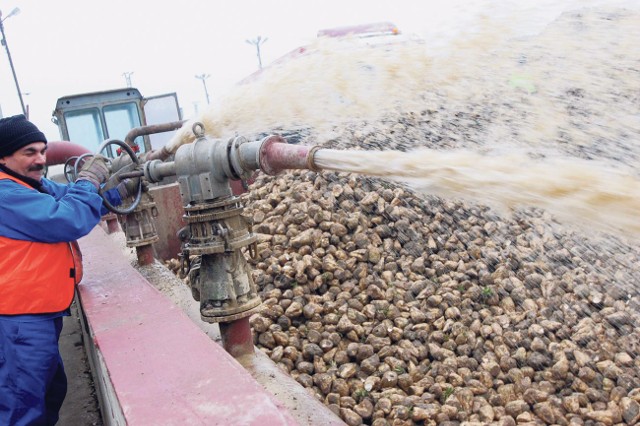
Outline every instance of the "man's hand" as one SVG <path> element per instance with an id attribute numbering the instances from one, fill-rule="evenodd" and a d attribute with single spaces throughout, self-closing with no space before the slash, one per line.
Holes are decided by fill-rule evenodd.
<path id="1" fill-rule="evenodd" d="M 125 179 L 116 186 L 116 188 L 122 200 L 137 193 L 140 178 L 135 178 L 133 179 Z"/>
<path id="2" fill-rule="evenodd" d="M 85 163 L 78 175 L 76 182 L 80 180 L 86 180 L 90 182 L 99 190 L 101 184 L 107 180 L 109 176 L 109 169 L 107 165 L 107 158 L 99 154 L 94 156 Z"/>

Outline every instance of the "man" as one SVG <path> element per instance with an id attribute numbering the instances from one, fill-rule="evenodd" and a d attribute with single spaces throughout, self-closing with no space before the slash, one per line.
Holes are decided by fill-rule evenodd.
<path id="1" fill-rule="evenodd" d="M 63 316 L 68 315 L 76 285 L 81 278 L 81 259 L 75 241 L 86 235 L 99 223 L 101 216 L 107 212 L 97 191 L 110 174 L 104 157 L 98 155 L 89 160 L 79 173 L 76 183 L 65 185 L 54 182 L 42 177 L 46 159 L 47 141 L 43 133 L 22 115 L 0 119 L 0 425 L 54 425 L 58 419 L 58 413 L 66 394 L 67 382 L 58 346 Z M 107 199 L 114 205 L 119 205 L 128 192 L 122 182 L 118 187 L 107 192 Z"/>

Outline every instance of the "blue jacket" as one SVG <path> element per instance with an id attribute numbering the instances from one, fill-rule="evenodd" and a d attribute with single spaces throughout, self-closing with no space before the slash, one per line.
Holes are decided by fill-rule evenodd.
<path id="1" fill-rule="evenodd" d="M 48 194 L 44 194 L 30 189 L 7 179 L 0 180 L 0 236 L 21 240 L 52 243 L 76 240 L 88 234 L 99 222 L 102 216 L 108 212 L 95 188 L 90 182 L 81 180 L 74 184 L 60 184 L 44 178 L 41 181 Z M 106 193 L 107 199 L 115 206 L 122 204 L 117 190 L 113 189 Z"/>

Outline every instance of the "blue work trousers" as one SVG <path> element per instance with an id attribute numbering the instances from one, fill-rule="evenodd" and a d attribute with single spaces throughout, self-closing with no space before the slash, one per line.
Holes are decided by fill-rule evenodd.
<path id="1" fill-rule="evenodd" d="M 59 413 L 67 391 L 67 380 L 59 351 L 58 342 L 63 323 L 62 317 L 30 321 L 22 321 L 0 316 L 0 425 L 20 426 L 53 425 L 58 421 Z"/>

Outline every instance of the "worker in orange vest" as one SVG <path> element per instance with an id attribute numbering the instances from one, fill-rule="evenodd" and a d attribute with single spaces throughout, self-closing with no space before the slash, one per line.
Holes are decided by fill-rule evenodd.
<path id="1" fill-rule="evenodd" d="M 0 119 L 0 425 L 55 425 L 67 388 L 67 381 L 58 346 L 64 316 L 69 315 L 76 285 L 81 278 L 81 259 L 76 241 L 90 232 L 107 212 L 98 191 L 109 175 L 106 159 L 98 154 L 89 160 L 80 171 L 76 182 L 65 185 L 54 182 L 43 177 L 46 160 L 47 141 L 44 134 L 22 115 Z M 122 183 L 105 194 L 111 205 L 119 205 L 127 194 L 126 184 Z"/>

